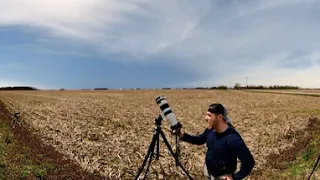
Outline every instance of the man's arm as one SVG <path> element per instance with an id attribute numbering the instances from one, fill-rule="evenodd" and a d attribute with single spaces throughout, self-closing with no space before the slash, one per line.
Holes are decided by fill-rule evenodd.
<path id="1" fill-rule="evenodd" d="M 192 144 L 201 145 L 206 143 L 207 131 L 207 129 L 205 129 L 205 131 L 201 134 L 197 136 L 191 135 L 187 133 L 182 133 L 182 135 L 180 139 L 183 141 L 185 141 Z"/>
<path id="2" fill-rule="evenodd" d="M 241 166 L 239 171 L 232 176 L 233 180 L 239 180 L 244 178 L 249 175 L 253 168 L 255 164 L 255 161 L 250 151 L 241 137 L 237 135 L 233 135 L 229 142 L 229 146 L 231 147 L 232 151 L 239 159 L 241 163 Z"/>

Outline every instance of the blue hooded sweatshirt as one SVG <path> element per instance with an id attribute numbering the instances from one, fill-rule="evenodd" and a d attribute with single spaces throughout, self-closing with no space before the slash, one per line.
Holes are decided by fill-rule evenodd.
<path id="1" fill-rule="evenodd" d="M 232 127 L 228 127 L 224 132 L 218 133 L 213 130 L 206 128 L 204 132 L 200 136 L 195 136 L 185 133 L 181 140 L 188 142 L 192 144 L 201 145 L 206 143 L 207 149 L 205 161 L 207 168 L 209 174 L 216 177 L 227 174 L 232 174 L 233 180 L 239 180 L 244 178 L 249 175 L 253 168 L 255 164 L 254 158 L 253 157 L 239 133 L 234 129 Z M 237 158 L 239 158 L 241 165 L 240 171 L 236 173 L 235 172 L 237 168 Z"/>

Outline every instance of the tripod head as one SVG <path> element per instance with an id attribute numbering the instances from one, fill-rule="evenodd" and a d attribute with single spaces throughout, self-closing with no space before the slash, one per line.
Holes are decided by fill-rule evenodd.
<path id="1" fill-rule="evenodd" d="M 178 123 L 174 126 L 170 126 L 171 130 L 171 133 L 175 135 L 180 135 L 181 130 L 182 126 L 180 122 L 176 122 Z M 162 115 L 160 115 L 156 118 L 155 119 L 155 124 L 157 127 L 161 127 L 163 118 Z"/>
<path id="2" fill-rule="evenodd" d="M 161 126 L 161 123 L 163 119 L 161 115 L 160 115 L 156 118 L 155 119 L 155 123 L 157 126 Z"/>

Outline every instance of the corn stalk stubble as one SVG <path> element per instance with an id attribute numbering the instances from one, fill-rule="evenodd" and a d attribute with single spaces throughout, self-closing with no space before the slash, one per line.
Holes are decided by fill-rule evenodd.
<path id="1" fill-rule="evenodd" d="M 134 177 L 143 160 L 152 139 L 154 128 L 154 120 L 160 111 L 154 100 L 157 95 L 165 95 L 169 103 L 178 119 L 183 125 L 183 130 L 191 134 L 201 134 L 207 126 L 204 117 L 208 105 L 215 102 L 221 102 L 227 106 L 229 115 L 237 129 L 242 135 L 246 143 L 252 152 L 257 163 L 255 169 L 261 168 L 266 161 L 265 157 L 271 153 L 276 153 L 280 150 L 291 146 L 295 140 L 294 132 L 305 127 L 309 114 L 305 113 L 294 113 L 302 109 L 312 109 L 319 108 L 319 98 L 270 94 L 218 91 L 191 91 L 110 91 L 94 92 L 68 91 L 64 92 L 54 91 L 26 92 L 5 92 L 0 94 L 0 98 L 5 102 L 11 112 L 22 111 L 22 117 L 26 125 L 43 138 L 44 143 L 52 145 L 60 152 L 73 159 L 89 172 L 97 171 L 109 178 L 129 179 Z M 176 166 L 173 158 L 160 138 L 160 159 L 151 163 L 148 178 L 185 178 L 183 171 Z M 205 150 L 205 145 L 199 146 L 180 142 L 182 164 L 192 176 L 202 178 Z M 168 122 L 164 121 L 162 126 L 171 145 L 174 145 L 175 139 L 169 134 Z"/>

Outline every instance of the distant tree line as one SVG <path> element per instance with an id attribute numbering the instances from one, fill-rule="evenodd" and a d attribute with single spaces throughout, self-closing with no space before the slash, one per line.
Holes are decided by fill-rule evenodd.
<path id="1" fill-rule="evenodd" d="M 94 90 L 108 90 L 108 88 L 94 88 Z"/>
<path id="2" fill-rule="evenodd" d="M 220 85 L 222 86 L 213 87 L 215 86 L 211 87 L 203 87 L 189 88 L 171 88 L 167 87 L 161 89 L 163 90 L 176 89 L 190 90 L 199 89 L 209 89 L 207 90 L 212 89 L 228 89 L 228 87 L 224 85 Z"/>
<path id="3" fill-rule="evenodd" d="M 38 90 L 38 89 L 33 87 L 27 86 L 15 86 L 11 87 L 0 87 L 0 90 L 7 90 L 5 91 L 10 90 Z"/>
<path id="4" fill-rule="evenodd" d="M 228 87 L 224 85 L 221 85 L 219 86 L 205 87 L 197 87 L 194 89 L 228 89 Z"/>
<path id="5" fill-rule="evenodd" d="M 209 90 L 215 89 L 219 90 L 236 89 L 301 89 L 297 86 L 279 85 L 268 86 L 258 85 L 242 86 L 238 83 L 233 87 L 227 87 L 226 85 L 222 85 L 209 87 L 205 87 L 187 88 L 180 88 L 178 89 L 190 90 L 194 89 Z M 171 89 L 171 88 L 165 87 L 167 88 L 161 88 L 164 90 Z"/>
<path id="6" fill-rule="evenodd" d="M 299 87 L 297 86 L 281 85 L 265 86 L 261 85 L 257 85 L 241 86 L 238 82 L 234 87 L 234 89 L 299 89 Z"/>
<path id="7" fill-rule="evenodd" d="M 186 88 L 176 88 L 164 87 L 159 89 L 166 90 L 175 89 L 192 90 L 196 89 L 207 90 L 212 90 L 216 89 L 218 90 L 237 89 L 301 89 L 297 86 L 279 85 L 268 86 L 258 85 L 242 86 L 238 83 L 237 83 L 233 86 L 235 87 L 227 87 L 226 85 L 222 85 L 209 87 L 204 87 Z M 11 87 L 0 87 L 0 90 L 38 90 L 37 88 L 28 86 L 15 86 Z M 94 88 L 93 90 L 109 90 L 109 88 Z M 131 90 L 139 90 L 143 88 L 141 88 L 131 88 Z M 90 90 L 92 89 L 80 89 L 83 90 Z M 62 91 L 65 89 L 61 88 L 60 91 Z M 155 89 L 157 88 L 152 88 Z"/>

